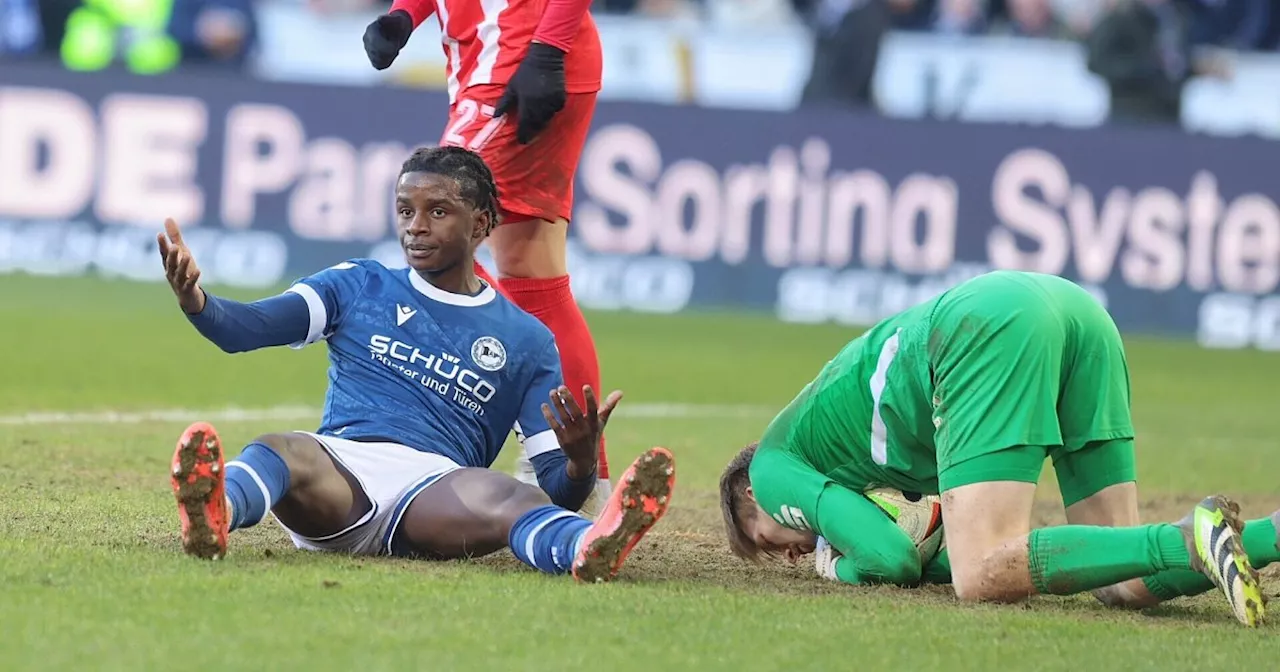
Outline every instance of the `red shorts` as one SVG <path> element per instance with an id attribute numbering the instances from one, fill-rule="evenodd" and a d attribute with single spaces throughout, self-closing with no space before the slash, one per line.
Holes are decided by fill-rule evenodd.
<path id="1" fill-rule="evenodd" d="M 553 117 L 549 125 L 527 146 L 516 141 L 516 118 L 514 112 L 496 119 L 491 115 L 506 85 L 484 85 L 469 88 L 462 92 L 450 111 L 450 118 L 439 144 L 465 147 L 479 153 L 492 171 L 499 194 L 499 203 L 504 221 L 571 219 L 574 179 L 595 108 L 597 93 L 569 93 L 564 108 Z"/>

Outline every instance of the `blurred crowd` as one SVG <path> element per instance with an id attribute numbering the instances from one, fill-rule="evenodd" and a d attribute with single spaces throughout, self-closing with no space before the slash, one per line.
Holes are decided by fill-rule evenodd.
<path id="1" fill-rule="evenodd" d="M 1231 78 L 1229 52 L 1275 51 L 1280 43 L 1280 0 L 751 0 L 757 2 L 786 2 L 812 28 L 815 38 L 814 62 L 801 104 L 874 108 L 872 80 L 881 39 L 890 30 L 920 31 L 956 35 L 996 35 L 1076 41 L 1084 44 L 1089 69 L 1109 86 L 1111 97 L 1110 116 L 1112 123 L 1179 124 L 1183 88 L 1192 77 Z"/>
<path id="2" fill-rule="evenodd" d="M 1239 51 L 1276 51 L 1280 41 L 1280 0 L 595 0 L 595 13 L 702 21 L 724 27 L 764 27 L 789 23 L 805 25 L 814 35 L 814 60 L 802 105 L 873 106 L 871 82 L 882 38 L 891 29 L 957 35 L 999 35 L 1074 40 L 1087 46 L 1089 68 L 1111 86 L 1113 117 L 1149 120 L 1176 120 L 1181 87 L 1191 76 L 1229 77 L 1224 59 L 1200 57 L 1204 45 Z M 260 39 L 254 0 L 0 0 L 0 60 L 19 57 L 56 58 L 70 69 L 89 71 L 122 66 L 141 73 L 163 72 L 181 66 L 244 69 Z M 299 0 L 318 13 L 377 9 L 388 5 L 390 0 Z"/>

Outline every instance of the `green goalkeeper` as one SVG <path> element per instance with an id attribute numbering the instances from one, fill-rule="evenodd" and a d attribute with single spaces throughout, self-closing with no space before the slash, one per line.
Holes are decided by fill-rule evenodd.
<path id="1" fill-rule="evenodd" d="M 1180 522 L 1140 525 L 1128 372 L 1122 341 L 1110 316 L 1090 294 L 1067 280 L 1043 274 L 997 271 L 975 278 L 882 322 L 844 347 L 769 425 L 758 444 L 749 445 L 729 465 L 720 481 L 722 507 L 731 547 L 737 556 L 784 555 L 793 561 L 828 543 L 826 575 L 849 583 L 947 581 L 960 599 L 1011 602 L 1036 594 L 1062 595 L 1090 591 L 1108 605 L 1139 607 L 1220 587 L 1238 621 L 1255 627 L 1264 617 L 1264 602 L 1253 562 L 1260 566 L 1280 560 L 1276 527 L 1280 515 L 1241 523 L 1237 505 L 1223 496 L 1206 497 Z M 878 487 L 941 495 L 946 550 L 923 566 L 912 541 L 861 492 Z M 1052 458 L 1069 524 L 1031 530 L 1032 498 L 1046 458 Z"/>

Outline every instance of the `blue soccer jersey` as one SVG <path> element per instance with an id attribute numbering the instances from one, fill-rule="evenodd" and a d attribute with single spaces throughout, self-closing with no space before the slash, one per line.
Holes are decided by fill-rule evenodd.
<path id="1" fill-rule="evenodd" d="M 490 467 L 510 432 L 515 429 L 538 473 L 539 482 L 558 504 L 576 509 L 589 493 L 594 480 L 567 481 L 564 455 L 540 408 L 552 390 L 563 383 L 554 337 L 543 324 L 485 285 L 477 296 L 454 294 L 437 288 L 410 269 L 392 270 L 373 260 L 356 259 L 338 264 L 300 280 L 284 294 L 245 304 L 210 295 L 201 314 L 187 316 L 197 329 L 226 352 L 240 352 L 281 345 L 299 348 L 324 340 L 329 348 L 328 387 L 319 434 L 355 440 L 382 440 L 445 456 L 466 467 Z"/>
<path id="2" fill-rule="evenodd" d="M 372 260 L 352 260 L 304 278 L 288 290 L 306 300 L 309 315 L 307 337 L 290 347 L 301 347 L 324 339 L 328 343 L 330 365 L 324 414 L 318 433 L 346 438 L 379 438 L 450 457 L 463 466 L 488 467 L 494 462 L 513 427 L 522 434 L 530 457 L 560 447 L 540 410 L 551 390 L 563 383 L 553 334 L 537 319 L 519 309 L 487 285 L 476 297 L 441 291 L 409 269 L 392 270 Z"/>

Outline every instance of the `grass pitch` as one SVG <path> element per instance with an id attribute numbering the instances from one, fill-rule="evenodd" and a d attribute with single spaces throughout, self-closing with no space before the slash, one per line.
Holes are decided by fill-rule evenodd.
<path id="1" fill-rule="evenodd" d="M 638 451 L 655 444 L 669 446 L 678 458 L 678 479 L 672 511 L 636 551 L 617 583 L 589 586 L 527 570 L 505 551 L 477 562 L 434 563 L 332 556 L 297 552 L 273 521 L 235 534 L 224 562 L 201 562 L 182 556 L 166 469 L 175 439 L 188 421 L 211 419 L 231 450 L 261 432 L 315 428 L 326 379 L 324 346 L 225 356 L 188 327 L 163 284 L 0 277 L 0 586 L 0 669 L 404 669 L 817 670 L 925 666 L 937 669 L 1275 669 L 1280 651 L 1280 624 L 1249 631 L 1237 625 L 1217 594 L 1174 602 L 1145 614 L 1107 610 L 1087 598 L 1038 598 L 1019 606 L 960 606 L 945 589 L 854 588 L 821 581 L 808 566 L 752 568 L 730 557 L 719 526 L 715 483 L 723 466 L 854 332 L 844 328 L 787 326 L 760 317 L 591 314 L 608 387 L 627 392 L 608 434 L 611 462 L 619 473 Z M 1145 518 L 1173 520 L 1205 494 L 1221 491 L 1241 501 L 1249 518 L 1280 508 L 1275 468 L 1280 354 L 1208 351 L 1179 343 L 1129 339 Z M 1063 520 L 1050 475 L 1037 514 L 1045 524 Z M 1280 575 L 1268 569 L 1266 591 L 1275 596 Z M 497 467 L 511 468 L 510 446 Z"/>

